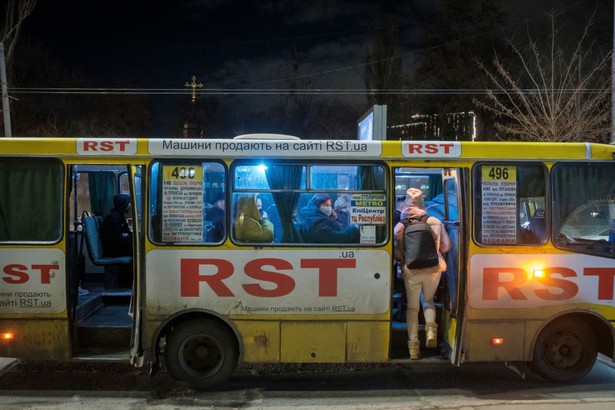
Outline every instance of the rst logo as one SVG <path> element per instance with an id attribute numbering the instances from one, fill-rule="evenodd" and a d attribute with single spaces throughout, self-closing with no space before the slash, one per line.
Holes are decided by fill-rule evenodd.
<path id="1" fill-rule="evenodd" d="M 77 141 L 77 152 L 81 155 L 134 155 L 137 151 L 137 140 L 128 138 L 124 139 L 114 139 L 92 138 L 79 138 Z"/>
<path id="2" fill-rule="evenodd" d="M 62 249 L 41 247 L 29 248 L 14 248 L 2 247 L 0 251 L 0 313 L 57 313 L 65 311 L 67 298 L 66 293 L 66 268 L 65 264 L 66 256 Z"/>
<path id="3" fill-rule="evenodd" d="M 402 141 L 402 152 L 405 157 L 420 158 L 461 157 L 461 144 L 457 142 L 438 142 Z"/>
<path id="4" fill-rule="evenodd" d="M 287 260 L 275 258 L 262 258 L 250 261 L 245 265 L 243 273 L 248 280 L 241 285 L 244 292 L 251 296 L 275 298 L 288 295 L 297 287 L 293 276 L 289 274 L 295 270 L 293 265 Z M 206 284 L 218 297 L 236 297 L 235 292 L 225 283 L 235 272 L 235 268 L 231 260 L 209 258 L 205 259 L 180 259 L 181 297 L 200 297 L 200 283 Z M 301 259 L 299 267 L 312 273 L 318 284 L 316 292 L 318 297 L 338 297 L 338 269 L 353 269 L 357 267 L 355 259 Z M 209 273 L 200 273 L 201 269 Z"/>
<path id="5" fill-rule="evenodd" d="M 470 303 L 472 307 L 533 307 L 555 303 L 581 303 L 612 304 L 615 294 L 615 261 L 604 258 L 597 258 L 581 255 L 539 255 L 543 261 L 537 262 L 537 255 L 477 255 L 472 258 L 470 285 Z M 538 276 L 533 275 L 534 267 L 540 267 L 542 275 Z"/>
<path id="6" fill-rule="evenodd" d="M 149 309 L 170 314 L 180 309 L 207 309 L 225 314 L 275 313 L 290 312 L 297 314 L 331 314 L 342 312 L 382 314 L 388 312 L 390 297 L 390 254 L 382 250 L 331 250 L 327 249 L 294 251 L 290 250 L 153 250 L 146 254 L 146 269 L 148 273 L 146 300 Z"/>
<path id="7" fill-rule="evenodd" d="M 7 264 L 1 267 L 2 276 L 0 278 L 2 282 L 11 285 L 16 285 L 29 283 L 47 285 L 51 284 L 51 279 L 55 276 L 60 267 L 59 263 L 49 264 L 34 264 L 28 265 L 16 263 L 12 264 Z"/>

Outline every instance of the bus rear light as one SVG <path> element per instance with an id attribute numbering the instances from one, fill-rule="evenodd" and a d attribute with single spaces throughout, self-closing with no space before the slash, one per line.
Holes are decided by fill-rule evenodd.
<path id="1" fill-rule="evenodd" d="M 15 336 L 13 332 L 4 332 L 0 334 L 0 340 L 6 341 L 10 341 L 14 340 L 14 336 Z"/>
<path id="2" fill-rule="evenodd" d="M 500 345 L 504 344 L 504 338 L 499 337 L 495 337 L 491 339 L 491 344 L 494 345 Z"/>
<path id="3" fill-rule="evenodd" d="M 537 267 L 536 267 L 532 269 L 532 277 L 535 278 L 540 278 L 544 277 L 544 272 L 543 268 Z"/>

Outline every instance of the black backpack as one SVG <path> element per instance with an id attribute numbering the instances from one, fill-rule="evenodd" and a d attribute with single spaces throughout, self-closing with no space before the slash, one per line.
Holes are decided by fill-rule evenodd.
<path id="1" fill-rule="evenodd" d="M 427 216 L 421 219 L 412 219 L 405 224 L 403 237 L 404 243 L 404 259 L 406 264 L 409 269 L 417 269 L 438 266 L 439 260 L 437 252 L 437 248 L 430 225 L 426 222 Z"/>

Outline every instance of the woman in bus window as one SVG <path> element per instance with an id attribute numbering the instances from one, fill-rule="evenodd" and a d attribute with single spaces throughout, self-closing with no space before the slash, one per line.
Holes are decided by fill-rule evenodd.
<path id="1" fill-rule="evenodd" d="M 257 207 L 257 196 L 240 197 L 237 206 L 238 209 L 234 229 L 236 239 L 243 242 L 272 242 L 274 237 L 273 228 L 273 224 L 269 221 L 263 218 Z"/>
<path id="2" fill-rule="evenodd" d="M 346 228 L 350 223 L 350 198 L 348 194 L 341 194 L 336 200 L 334 204 L 334 210 L 337 216 L 337 222 L 340 223 L 343 228 Z"/>

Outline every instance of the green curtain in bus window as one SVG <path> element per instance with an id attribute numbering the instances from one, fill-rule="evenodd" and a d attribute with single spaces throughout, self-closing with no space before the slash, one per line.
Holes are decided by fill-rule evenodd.
<path id="1" fill-rule="evenodd" d="M 518 198 L 538 197 L 545 197 L 545 173 L 544 169 L 541 165 L 529 166 L 521 166 L 517 167 L 518 190 L 517 195 Z"/>
<path id="2" fill-rule="evenodd" d="M 113 197 L 115 193 L 114 182 L 115 184 L 115 178 L 113 172 L 96 172 L 88 174 L 90 202 L 92 212 L 96 215 L 104 216 L 108 214 L 113 207 Z"/>
<path id="3" fill-rule="evenodd" d="M 61 236 L 62 222 L 62 193 L 63 169 L 61 163 L 51 160 L 28 161 L 21 159 L 3 159 L 0 163 L 0 241 L 16 241 L 49 242 L 59 240 Z"/>
<path id="4" fill-rule="evenodd" d="M 369 165 L 371 166 L 360 166 L 360 172 L 359 189 L 366 190 L 383 190 L 385 187 L 385 183 L 384 170 L 382 167 Z"/>
<path id="5" fill-rule="evenodd" d="M 301 237 L 293 222 L 293 212 L 296 208 L 300 193 L 289 190 L 297 190 L 301 188 L 302 176 L 304 167 L 293 165 L 272 165 L 267 168 L 266 175 L 270 189 L 278 190 L 281 189 L 289 191 L 284 192 L 271 192 L 281 220 L 283 233 L 282 238 L 282 243 L 297 243 L 301 242 Z"/>

